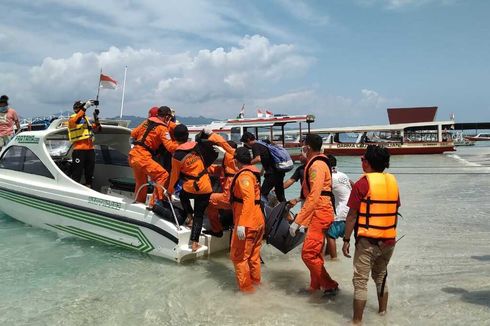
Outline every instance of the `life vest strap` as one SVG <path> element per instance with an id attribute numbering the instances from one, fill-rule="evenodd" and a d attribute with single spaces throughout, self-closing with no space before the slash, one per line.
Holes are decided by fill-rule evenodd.
<path id="1" fill-rule="evenodd" d="M 230 204 L 232 204 L 235 202 L 242 203 L 243 205 L 243 199 L 239 198 L 234 195 L 234 188 L 239 175 L 244 172 L 247 171 L 252 172 L 255 177 L 258 184 L 260 187 L 260 173 L 254 171 L 250 169 L 243 169 L 235 174 L 232 181 L 230 188 Z M 261 200 L 259 199 L 254 201 L 255 205 L 261 205 Z M 259 190 L 260 192 L 260 188 L 259 186 Z"/>
<path id="2" fill-rule="evenodd" d="M 361 199 L 361 202 L 368 203 L 386 204 L 398 204 L 398 201 L 388 200 L 374 200 L 369 198 L 367 199 Z"/>
<path id="3" fill-rule="evenodd" d="M 368 213 L 370 214 L 364 213 L 359 213 L 358 216 L 363 217 L 392 217 L 398 213 L 394 212 L 392 213 Z"/>
<path id="4" fill-rule="evenodd" d="M 233 202 L 235 202 L 243 204 L 243 200 L 242 198 L 238 198 L 233 195 L 231 195 L 232 201 Z M 261 204 L 261 200 L 259 198 L 258 200 L 254 200 L 254 204 L 257 206 Z"/>
<path id="5" fill-rule="evenodd" d="M 159 125 L 155 122 L 150 120 L 147 121 L 148 124 L 144 134 L 143 135 L 140 139 L 132 143 L 135 145 L 140 146 L 144 148 L 153 156 L 157 155 L 156 151 L 146 144 L 146 139 L 149 133 Z"/>
<path id="6" fill-rule="evenodd" d="M 181 172 L 180 174 L 182 179 L 185 180 L 194 180 L 194 181 L 193 185 L 195 190 L 198 191 L 200 190 L 198 182 L 204 175 L 208 174 L 207 170 L 205 169 L 204 169 L 196 176 L 191 175 Z"/>
<path id="7" fill-rule="evenodd" d="M 368 229 L 368 228 L 379 229 L 385 230 L 395 228 L 396 226 L 396 222 L 395 224 L 388 226 L 377 226 L 365 224 L 357 224 L 358 227 L 362 227 Z"/>
<path id="8" fill-rule="evenodd" d="M 224 173 L 224 176 L 227 177 L 234 177 L 235 175 L 235 173 Z"/>
<path id="9" fill-rule="evenodd" d="M 156 155 L 156 152 L 150 147 L 144 143 L 139 141 L 137 141 L 132 144 L 135 146 L 140 146 L 144 148 L 149 152 L 150 152 L 151 155 L 154 156 Z"/>

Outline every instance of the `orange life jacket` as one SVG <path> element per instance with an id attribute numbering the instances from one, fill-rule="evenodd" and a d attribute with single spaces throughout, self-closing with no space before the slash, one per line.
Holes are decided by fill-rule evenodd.
<path id="1" fill-rule="evenodd" d="M 236 182 L 241 174 L 246 171 L 252 172 L 254 175 L 259 186 L 258 188 L 260 189 L 260 172 L 255 168 L 243 168 L 236 173 L 231 183 L 230 190 L 230 204 L 233 205 L 234 203 L 238 203 L 243 204 L 243 198 L 239 198 L 235 196 L 234 191 L 235 186 Z M 255 205 L 259 205 L 261 204 L 260 195 L 260 190 L 258 194 L 256 194 Z"/>
<path id="2" fill-rule="evenodd" d="M 184 164 L 187 159 L 193 157 L 197 160 L 193 164 L 193 171 L 185 171 L 185 172 L 181 170 L 180 174 L 180 178 L 184 180 L 184 182 L 192 180 L 194 189 L 198 192 L 201 190 L 199 185 L 201 178 L 208 174 L 208 172 L 203 159 L 198 149 L 198 143 L 189 141 L 180 145 L 175 152 L 173 157 Z M 208 180 L 210 184 L 209 175 Z"/>
<path id="3" fill-rule="evenodd" d="M 331 174 L 332 168 L 331 170 L 330 162 L 326 156 L 322 154 L 320 154 L 313 157 L 306 165 L 304 171 L 304 178 L 301 190 L 301 199 L 305 199 L 307 194 L 311 191 L 310 179 L 309 174 L 309 170 L 311 166 L 314 162 L 319 160 L 325 162 Z M 329 187 L 329 188 L 321 191 L 321 196 L 326 196 L 330 197 L 334 211 L 335 213 L 335 200 L 334 196 L 332 192 L 332 180 Z M 306 186 L 306 191 L 304 190 Z"/>
<path id="4" fill-rule="evenodd" d="M 151 153 L 152 156 L 156 156 L 158 148 L 153 148 L 146 143 L 146 140 L 149 133 L 160 125 L 165 126 L 161 121 L 155 118 L 150 118 L 145 122 L 146 126 L 146 129 L 142 137 L 133 142 L 133 145 L 140 146 L 141 146 Z"/>
<path id="5" fill-rule="evenodd" d="M 369 186 L 369 190 L 365 197 L 361 200 L 361 205 L 358 214 L 356 225 L 356 235 L 358 236 L 379 239 L 381 238 L 386 239 L 396 238 L 397 217 L 398 213 L 399 192 L 397 182 L 394 176 L 388 173 L 367 173 L 366 176 Z"/>

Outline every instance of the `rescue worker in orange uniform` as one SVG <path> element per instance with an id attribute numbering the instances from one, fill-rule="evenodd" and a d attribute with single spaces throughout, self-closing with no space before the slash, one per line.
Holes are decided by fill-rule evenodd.
<path id="1" fill-rule="evenodd" d="M 327 157 L 321 153 L 322 141 L 321 135 L 313 134 L 307 134 L 305 141 L 305 145 L 302 149 L 307 158 L 307 162 L 304 173 L 304 179 L 302 185 L 302 196 L 305 200 L 303 206 L 294 221 L 290 227 L 290 232 L 293 237 L 299 228 L 307 229 L 302 251 L 302 260 L 308 268 L 310 272 L 310 285 L 307 291 L 311 293 L 317 290 L 323 290 L 327 293 L 335 293 L 338 289 L 338 283 L 331 278 L 324 266 L 324 259 L 322 254 L 322 250 L 324 243 L 324 232 L 327 230 L 334 219 L 334 213 L 332 201 L 331 184 L 331 175 Z"/>
<path id="2" fill-rule="evenodd" d="M 230 248 L 230 257 L 234 265 L 238 285 L 240 290 L 244 292 L 249 292 L 254 291 L 254 286 L 260 284 L 261 278 L 261 271 L 260 251 L 265 229 L 265 219 L 260 204 L 260 171 L 253 165 L 251 165 L 252 158 L 249 150 L 245 147 L 241 147 L 236 150 L 235 157 L 235 163 L 239 170 L 236 174 L 230 186 L 230 200 L 232 208 L 234 221 L 234 230 L 232 236 Z"/>
<path id="3" fill-rule="evenodd" d="M 235 164 L 234 154 L 237 147 L 236 143 L 232 141 L 226 142 L 223 138 L 222 141 L 218 141 L 217 134 L 212 134 L 209 139 L 225 150 L 225 154 L 221 165 L 213 165 L 208 170 L 211 175 L 219 175 L 221 184 L 222 192 L 218 193 L 212 193 L 207 211 L 207 216 L 210 222 L 211 230 L 205 230 L 203 233 L 218 237 L 223 236 L 223 227 L 219 218 L 219 210 L 231 210 L 230 199 L 230 185 L 235 175 L 238 170 Z"/>
<path id="4" fill-rule="evenodd" d="M 93 175 L 95 166 L 94 133 L 100 131 L 101 127 L 98 121 L 98 109 L 94 109 L 94 123 L 91 123 L 89 119 L 86 115 L 86 110 L 97 102 L 89 100 L 84 102 L 76 101 L 73 106 L 74 114 L 71 115 L 68 121 L 68 132 L 69 140 L 73 143 L 72 160 L 73 168 L 71 176 L 73 180 L 80 183 L 82 174 L 84 174 L 85 184 L 88 188 L 92 186 Z"/>
<path id="5" fill-rule="evenodd" d="M 212 187 L 210 178 L 206 167 L 202 157 L 198 149 L 198 144 L 193 141 L 188 141 L 189 135 L 187 127 L 182 124 L 175 126 L 174 136 L 178 144 L 172 159 L 172 164 L 170 181 L 167 193 L 172 194 L 175 186 L 179 178 L 183 180 L 182 189 L 180 193 L 180 198 L 183 209 L 188 217 L 188 221 L 192 219 L 192 226 L 190 239 L 192 251 L 196 251 L 200 248 L 199 239 L 202 228 L 204 213 L 209 203 L 209 199 L 212 192 Z M 194 209 L 191 205 L 190 199 L 194 199 Z"/>
<path id="6" fill-rule="evenodd" d="M 350 257 L 350 238 L 354 230 L 356 242 L 354 258 L 354 270 L 353 281 L 354 289 L 353 312 L 353 324 L 361 324 L 363 313 L 367 298 L 367 284 L 370 272 L 376 285 L 379 309 L 378 313 L 382 315 L 386 313 L 388 298 L 388 288 L 386 284 L 387 268 L 396 244 L 398 207 L 400 206 L 399 189 L 395 177 L 391 174 L 383 172 L 389 165 L 390 154 L 386 148 L 370 144 L 361 160 L 362 167 L 365 174 L 355 183 L 348 201 L 349 211 L 346 221 L 346 227 L 342 251 L 346 257 Z"/>
<path id="7" fill-rule="evenodd" d="M 166 188 L 168 184 L 169 173 L 158 163 L 153 158 L 158 148 L 163 145 L 168 152 L 173 153 L 179 145 L 171 139 L 169 128 L 170 128 L 169 122 L 172 116 L 170 108 L 166 107 L 159 107 L 156 117 L 150 117 L 136 128 L 132 130 L 131 135 L 133 139 L 133 147 L 129 153 L 129 163 L 133 171 L 136 185 L 135 192 L 139 190 L 141 186 L 148 182 L 148 175 L 156 183 Z M 155 186 L 152 199 L 152 204 L 157 200 L 163 200 L 164 194 L 161 187 Z M 139 192 L 136 198 L 136 201 L 144 203 L 146 202 L 147 187 L 145 186 Z"/>

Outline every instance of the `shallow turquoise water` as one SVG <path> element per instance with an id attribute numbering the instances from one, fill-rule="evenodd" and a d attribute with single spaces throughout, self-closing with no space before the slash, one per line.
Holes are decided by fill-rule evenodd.
<path id="1" fill-rule="evenodd" d="M 334 300 L 299 295 L 296 290 L 307 285 L 309 278 L 307 270 L 301 261 L 299 248 L 286 255 L 269 246 L 263 246 L 263 285 L 254 295 L 243 295 L 237 292 L 232 265 L 226 253 L 203 260 L 180 265 L 158 258 L 89 241 L 72 238 L 60 238 L 52 232 L 30 227 L 0 214 L 0 325 L 242 325 L 247 324 L 270 325 L 330 325 L 345 324 L 351 316 L 352 292 L 352 261 L 346 258 L 326 262 L 327 271 L 340 283 L 341 291 Z M 452 154 L 419 156 L 393 156 L 390 172 L 396 174 L 400 184 L 403 217 L 399 224 L 399 235 L 406 235 L 398 244 L 389 268 L 390 303 L 388 316 L 377 316 L 374 286 L 370 283 L 368 303 L 365 313 L 365 324 L 432 325 L 490 324 L 490 183 L 490 147 L 480 145 L 461 149 Z M 359 157 L 339 157 L 339 170 L 346 172 L 355 180 L 360 174 Z M 297 196 L 298 185 L 288 191 L 288 197 Z"/>

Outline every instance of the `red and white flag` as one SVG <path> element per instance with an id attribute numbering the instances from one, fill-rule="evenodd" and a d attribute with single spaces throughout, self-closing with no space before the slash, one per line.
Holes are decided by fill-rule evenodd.
<path id="1" fill-rule="evenodd" d="M 100 88 L 109 89 L 116 89 L 117 87 L 117 81 L 111 77 L 107 75 L 105 75 L 101 73 L 100 76 Z"/>
<path id="2" fill-rule="evenodd" d="M 273 115 L 273 113 L 271 111 L 267 110 L 266 109 L 265 117 L 272 117 Z"/>
<path id="3" fill-rule="evenodd" d="M 261 113 L 263 112 L 259 109 L 257 109 L 257 117 L 259 118 L 264 117 L 264 113 Z"/>

